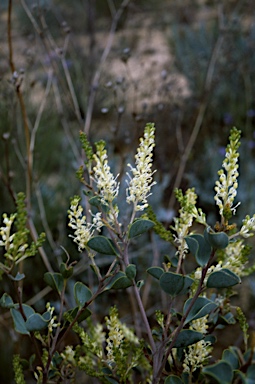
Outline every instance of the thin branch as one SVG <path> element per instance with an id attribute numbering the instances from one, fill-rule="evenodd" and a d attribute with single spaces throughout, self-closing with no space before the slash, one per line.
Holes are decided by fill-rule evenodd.
<path id="1" fill-rule="evenodd" d="M 202 125 L 206 110 L 208 106 L 209 102 L 209 92 L 211 88 L 216 61 L 218 59 L 221 47 L 224 39 L 224 35 L 220 35 L 217 40 L 212 53 L 210 61 L 208 67 L 205 81 L 204 86 L 204 91 L 205 97 L 203 101 L 201 102 L 196 120 L 190 137 L 187 145 L 183 154 L 182 155 L 179 168 L 174 182 L 173 191 L 169 200 L 168 209 L 172 209 L 175 201 L 175 194 L 174 192 L 176 188 L 179 188 L 186 168 L 186 165 L 197 138 Z"/>
<path id="2" fill-rule="evenodd" d="M 88 135 L 90 129 L 95 99 L 96 93 L 98 88 L 99 82 L 101 75 L 103 66 L 111 50 L 116 30 L 119 20 L 130 1 L 131 0 L 123 0 L 123 1 L 117 12 L 116 12 L 112 21 L 111 27 L 106 45 L 100 60 L 99 64 L 92 81 L 91 86 L 88 102 L 84 127 L 84 132 Z"/>

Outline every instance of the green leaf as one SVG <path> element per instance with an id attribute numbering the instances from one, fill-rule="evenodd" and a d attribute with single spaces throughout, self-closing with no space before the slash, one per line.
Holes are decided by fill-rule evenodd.
<path id="1" fill-rule="evenodd" d="M 218 271 L 211 273 L 208 279 L 206 284 L 208 288 L 227 288 L 235 285 L 241 283 L 241 281 L 239 277 L 231 271 L 225 268 L 223 268 L 219 271 Z"/>
<path id="2" fill-rule="evenodd" d="M 207 242 L 215 249 L 223 249 L 227 247 L 229 243 L 229 238 L 226 233 L 222 232 L 212 233 L 209 232 L 210 228 L 206 228 L 204 232 L 204 237 Z"/>
<path id="3" fill-rule="evenodd" d="M 255 384 L 255 365 L 253 364 L 248 367 L 247 374 L 246 384 Z"/>
<path id="4" fill-rule="evenodd" d="M 230 364 L 224 361 L 220 361 L 210 366 L 207 366 L 203 368 L 202 372 L 207 375 L 214 378 L 219 384 L 231 384 L 233 379 L 233 370 Z"/>
<path id="5" fill-rule="evenodd" d="M 211 246 L 205 239 L 202 235 L 198 234 L 196 234 L 189 236 L 185 237 L 185 240 L 188 246 L 190 251 L 194 256 L 198 264 L 203 267 L 205 265 L 206 265 L 210 257 L 212 251 L 212 247 Z"/>
<path id="6" fill-rule="evenodd" d="M 48 311 L 47 311 L 43 313 L 42 316 L 45 321 L 49 321 L 51 318 L 51 313 Z"/>
<path id="7" fill-rule="evenodd" d="M 188 315 L 186 319 L 184 324 L 186 324 L 189 322 L 194 320 L 205 316 L 215 310 L 218 306 L 212 301 L 204 297 L 198 297 Z M 185 303 L 183 312 L 186 313 L 189 307 L 192 300 L 192 298 L 189 298 Z"/>
<path id="8" fill-rule="evenodd" d="M 25 326 L 27 330 L 32 332 L 37 331 L 39 331 L 46 328 L 48 326 L 48 322 L 50 321 L 46 321 L 40 314 L 36 313 L 34 313 L 29 317 L 25 323 Z"/>
<path id="9" fill-rule="evenodd" d="M 153 221 L 149 220 L 142 219 L 138 219 L 132 223 L 129 229 L 128 237 L 131 238 L 133 238 L 142 234 L 146 232 L 152 228 L 155 224 Z"/>
<path id="10" fill-rule="evenodd" d="M 88 318 L 91 314 L 92 312 L 87 308 L 86 307 L 78 317 L 77 322 L 79 323 L 83 321 Z M 75 308 L 69 310 L 64 314 L 64 318 L 71 317 L 72 321 L 75 318 L 80 308 L 79 307 L 75 307 Z M 69 318 L 68 321 L 70 322 Z"/>
<path id="11" fill-rule="evenodd" d="M 131 286 L 132 284 L 131 280 L 123 273 L 123 276 L 118 277 L 111 286 L 112 289 L 125 289 Z"/>
<path id="12" fill-rule="evenodd" d="M 101 236 L 96 236 L 91 238 L 88 242 L 87 245 L 92 249 L 99 253 L 109 255 L 117 255 L 117 254 L 112 241 L 108 238 L 100 235 Z"/>
<path id="13" fill-rule="evenodd" d="M 57 291 L 60 294 L 63 289 L 64 285 L 64 279 L 62 275 L 63 274 L 57 273 L 46 272 L 44 275 L 44 280 L 52 289 Z"/>
<path id="14" fill-rule="evenodd" d="M 238 353 L 234 347 L 230 347 L 229 349 L 224 350 L 222 357 L 222 360 L 225 361 L 230 364 L 233 370 L 237 370 L 238 369 L 240 364 L 239 365 L 239 360 Z"/>
<path id="15" fill-rule="evenodd" d="M 187 293 L 189 289 L 193 282 L 193 279 L 187 276 L 185 276 L 178 274 L 170 272 L 166 272 L 161 275 L 159 282 L 160 282 L 160 286 L 164 292 L 165 292 L 171 295 L 171 296 L 175 296 Z"/>
<path id="16" fill-rule="evenodd" d="M 132 281 L 136 276 L 136 265 L 132 264 L 129 264 L 127 267 L 125 272 L 127 277 Z"/>
<path id="17" fill-rule="evenodd" d="M 171 375 L 169 376 L 165 379 L 164 384 L 183 384 L 183 382 L 179 377 L 174 375 Z"/>
<path id="18" fill-rule="evenodd" d="M 20 281 L 25 278 L 25 274 L 22 273 L 22 274 L 19 272 L 18 271 L 15 277 L 11 275 L 8 275 L 9 278 L 14 281 Z"/>
<path id="19" fill-rule="evenodd" d="M 159 280 L 163 273 L 164 273 L 164 269 L 159 267 L 151 267 L 147 269 L 147 273 L 148 273 L 155 278 Z"/>
<path id="20" fill-rule="evenodd" d="M 24 313 L 26 317 L 26 319 L 31 316 L 31 315 L 35 313 L 34 309 L 28 305 L 24 304 L 22 306 Z M 19 308 L 19 305 L 17 304 L 15 304 L 15 308 Z"/>
<path id="21" fill-rule="evenodd" d="M 92 293 L 90 289 L 85 285 L 81 282 L 76 282 L 74 286 L 74 295 L 76 303 L 80 309 L 81 308 L 85 305 L 85 304 L 88 300 L 89 301 L 92 296 Z"/>
<path id="22" fill-rule="evenodd" d="M 14 327 L 16 331 L 17 332 L 21 334 L 29 335 L 29 331 L 27 329 L 25 325 L 25 321 L 22 316 L 19 310 L 12 308 L 10 310 L 14 323 Z"/>
<path id="23" fill-rule="evenodd" d="M 229 312 L 223 315 L 219 316 L 219 324 L 225 324 L 223 325 L 229 324 L 234 325 L 232 324 L 236 324 L 236 320 L 234 316 L 231 312 Z"/>
<path id="24" fill-rule="evenodd" d="M 70 278 L 73 274 L 73 269 L 72 265 L 71 267 L 66 265 L 66 264 L 62 262 L 60 265 L 60 272 L 64 279 L 66 279 Z"/>
<path id="25" fill-rule="evenodd" d="M 180 332 L 174 344 L 174 347 L 179 348 L 183 348 L 196 343 L 204 338 L 204 336 L 202 333 L 187 329 L 189 330 L 184 330 Z"/>
<path id="26" fill-rule="evenodd" d="M 4 293 L 1 298 L 0 301 L 0 306 L 4 308 L 12 308 L 14 307 L 14 303 L 11 297 L 6 293 Z"/>

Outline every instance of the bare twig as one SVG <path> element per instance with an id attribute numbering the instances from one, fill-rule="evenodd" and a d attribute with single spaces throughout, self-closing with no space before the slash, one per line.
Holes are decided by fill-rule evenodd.
<path id="1" fill-rule="evenodd" d="M 169 200 L 168 209 L 172 209 L 175 201 L 175 189 L 180 187 L 180 186 L 186 166 L 188 160 L 197 138 L 201 128 L 205 114 L 209 101 L 209 93 L 211 88 L 215 66 L 217 60 L 219 56 L 220 50 L 225 36 L 221 34 L 218 38 L 215 44 L 208 67 L 205 81 L 204 86 L 204 92 L 205 96 L 199 107 L 198 114 L 190 137 L 186 147 L 181 157 L 180 163 L 176 177 L 174 182 L 173 191 L 171 195 Z"/>
<path id="2" fill-rule="evenodd" d="M 106 45 L 100 60 L 99 64 L 95 73 L 92 81 L 91 86 L 88 102 L 84 127 L 84 131 L 87 135 L 90 129 L 95 98 L 99 83 L 103 67 L 104 64 L 111 50 L 116 30 L 119 20 L 128 4 L 130 3 L 130 0 L 123 0 L 123 1 L 117 12 L 115 14 L 112 21 L 111 27 Z"/>

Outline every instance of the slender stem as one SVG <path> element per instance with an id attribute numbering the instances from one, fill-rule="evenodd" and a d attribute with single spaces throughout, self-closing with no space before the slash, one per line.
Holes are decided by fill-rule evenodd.
<path id="1" fill-rule="evenodd" d="M 133 288 L 137 303 L 139 307 L 142 318 L 149 340 L 150 346 L 151 346 L 152 354 L 154 355 L 156 351 L 156 345 L 153 338 L 151 329 L 143 304 L 141 299 L 139 290 L 134 280 L 133 283 Z"/>
<path id="2" fill-rule="evenodd" d="M 30 133 L 29 129 L 28 118 L 25 104 L 22 92 L 21 91 L 21 84 L 22 80 L 16 72 L 16 70 L 13 58 L 13 49 L 11 32 L 12 30 L 12 18 L 11 20 L 12 12 L 12 0 L 9 0 L 8 7 L 8 25 L 7 30 L 8 38 L 9 60 L 10 69 L 12 70 L 13 80 L 17 96 L 19 101 L 22 117 L 24 128 L 26 147 L 27 164 L 26 171 L 26 192 L 27 204 L 29 211 L 31 208 L 31 192 L 32 170 L 32 158 L 30 148 Z"/>
<path id="3" fill-rule="evenodd" d="M 84 131 L 87 135 L 90 129 L 95 98 L 98 87 L 103 65 L 105 62 L 111 50 L 113 42 L 116 29 L 120 18 L 125 9 L 129 5 L 130 0 L 123 0 L 118 10 L 115 14 L 112 23 L 107 42 L 105 48 L 101 57 L 100 62 L 94 76 L 92 81 L 91 86 L 88 102 L 84 127 Z"/>
<path id="4" fill-rule="evenodd" d="M 203 93 L 205 94 L 204 99 L 201 103 L 199 108 L 197 117 L 190 137 L 186 147 L 181 157 L 180 164 L 174 183 L 173 192 L 171 195 L 168 206 L 169 210 L 174 206 L 175 196 L 174 192 L 176 188 L 179 188 L 181 183 L 186 166 L 188 159 L 193 148 L 197 138 L 202 125 L 206 110 L 208 106 L 209 100 L 209 92 L 211 88 L 215 66 L 220 53 L 221 47 L 224 40 L 224 36 L 220 35 L 217 40 L 215 44 L 214 48 L 212 52 L 207 71 L 205 80 Z"/>
<path id="5" fill-rule="evenodd" d="M 172 340 L 170 344 L 165 353 L 164 357 L 160 366 L 156 373 L 153 383 L 154 384 L 158 383 L 157 378 L 160 377 L 161 373 L 163 370 L 167 361 L 167 359 L 174 345 L 179 334 L 183 328 L 185 321 L 187 318 L 192 308 L 203 289 L 203 285 L 208 269 L 210 266 L 214 257 L 215 253 L 213 250 L 206 266 L 202 269 L 202 273 L 198 288 L 197 289 L 186 311 L 181 320 L 179 325 L 173 332 L 169 337 L 168 339 L 172 337 Z M 160 349 L 163 350 L 167 340 L 162 344 Z"/>

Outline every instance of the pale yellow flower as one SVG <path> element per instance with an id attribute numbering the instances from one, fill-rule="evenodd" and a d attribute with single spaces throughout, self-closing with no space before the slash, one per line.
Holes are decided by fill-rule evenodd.
<path id="1" fill-rule="evenodd" d="M 140 139 L 140 144 L 137 150 L 137 154 L 135 155 L 135 159 L 136 167 L 132 167 L 132 165 L 128 164 L 132 174 L 132 177 L 128 172 L 127 174 L 129 178 L 127 192 L 127 197 L 126 199 L 128 203 L 133 203 L 135 211 L 141 211 L 145 209 L 148 205 L 147 199 L 151 195 L 150 191 L 152 186 L 157 183 L 153 180 L 153 175 L 156 171 L 152 171 L 152 155 L 153 149 L 155 145 L 155 131 L 154 124 L 147 124 L 144 133 L 144 137 Z"/>

